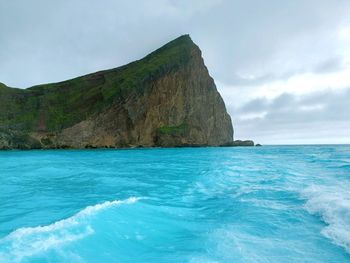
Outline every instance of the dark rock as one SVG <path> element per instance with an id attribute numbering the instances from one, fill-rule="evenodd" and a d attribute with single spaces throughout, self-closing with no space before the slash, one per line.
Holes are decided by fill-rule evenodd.
<path id="1" fill-rule="evenodd" d="M 236 147 L 240 146 L 249 147 L 254 146 L 254 142 L 251 140 L 235 140 L 235 141 L 221 145 L 221 146 L 226 147 Z"/>

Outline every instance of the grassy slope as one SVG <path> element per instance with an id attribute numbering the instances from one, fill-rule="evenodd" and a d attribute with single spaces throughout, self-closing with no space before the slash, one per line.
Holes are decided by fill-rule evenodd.
<path id="1" fill-rule="evenodd" d="M 37 130 L 41 123 L 45 123 L 45 129 L 49 131 L 56 131 L 73 125 L 76 123 L 85 119 L 92 114 L 99 112 L 108 107 L 115 101 L 124 97 L 133 92 L 142 92 L 143 88 L 143 83 L 169 71 L 174 70 L 188 60 L 191 49 L 194 45 L 189 36 L 185 35 L 174 40 L 140 60 L 136 61 L 124 66 L 114 69 L 98 72 L 62 82 L 35 86 L 27 89 L 20 89 L 10 88 L 0 83 L 0 128 L 28 131 Z"/>

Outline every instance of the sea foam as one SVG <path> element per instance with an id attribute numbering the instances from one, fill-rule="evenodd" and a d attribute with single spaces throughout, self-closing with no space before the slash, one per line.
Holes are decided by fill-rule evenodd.
<path id="1" fill-rule="evenodd" d="M 94 233 L 94 230 L 89 223 L 89 218 L 99 212 L 112 207 L 124 204 L 131 204 L 136 202 L 141 198 L 131 197 L 125 200 L 121 200 L 107 201 L 102 203 L 87 207 L 69 218 L 61 220 L 45 226 L 27 227 L 19 228 L 0 240 L 0 247 L 2 248 L 0 252 L 0 262 L 21 262 L 24 258 L 32 256 L 48 250 L 53 249 L 84 238 Z"/>
<path id="2" fill-rule="evenodd" d="M 306 210 L 312 214 L 318 214 L 327 225 L 327 226 L 322 229 L 322 234 L 333 241 L 333 243 L 342 247 L 350 254 L 350 189 L 348 185 L 322 186 L 313 185 L 307 188 L 303 192 L 303 196 L 309 200 L 305 203 Z"/>

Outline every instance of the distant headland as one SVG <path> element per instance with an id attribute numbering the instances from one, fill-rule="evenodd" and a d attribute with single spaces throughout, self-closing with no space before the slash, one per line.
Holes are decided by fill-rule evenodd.
<path id="1" fill-rule="evenodd" d="M 204 63 L 199 47 L 193 43 L 189 35 L 183 35 L 153 52 L 142 59 L 117 68 L 98 72 L 58 83 L 40 85 L 25 89 L 10 88 L 0 82 L 0 149 L 27 149 L 102 148 L 158 147 L 215 146 L 255 146 L 253 141 L 233 141 L 233 129 L 231 119 L 226 110 L 225 105 Z"/>

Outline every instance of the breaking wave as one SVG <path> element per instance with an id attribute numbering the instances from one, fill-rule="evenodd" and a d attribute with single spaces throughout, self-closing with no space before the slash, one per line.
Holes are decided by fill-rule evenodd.
<path id="1" fill-rule="evenodd" d="M 350 188 L 338 185 L 336 186 L 316 186 L 314 185 L 307 188 L 302 194 L 308 199 L 305 206 L 309 213 L 319 215 L 327 225 L 323 228 L 322 233 L 324 236 L 332 240 L 335 244 L 344 248 L 350 254 Z"/>
<path id="2" fill-rule="evenodd" d="M 124 204 L 131 204 L 136 202 L 141 198 L 132 197 L 125 200 L 121 200 L 107 201 L 102 203 L 87 207 L 69 218 L 61 220 L 45 226 L 29 227 L 19 228 L 0 240 L 0 247 L 2 247 L 2 251 L 0 253 L 0 262 L 21 262 L 24 258 L 32 256 L 48 250 L 62 246 L 75 241 L 80 240 L 94 233 L 94 230 L 89 223 L 89 218 L 99 212 L 106 209 Z"/>

